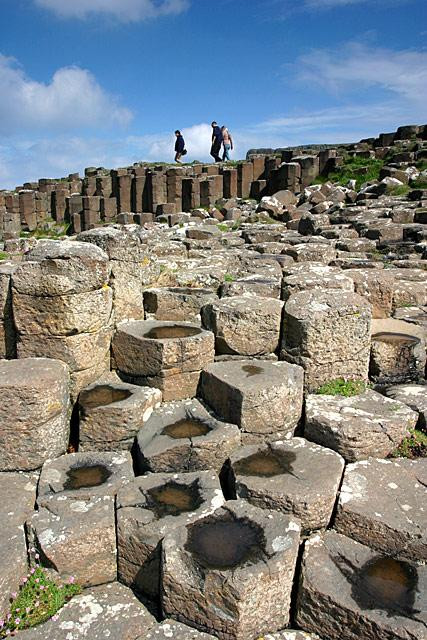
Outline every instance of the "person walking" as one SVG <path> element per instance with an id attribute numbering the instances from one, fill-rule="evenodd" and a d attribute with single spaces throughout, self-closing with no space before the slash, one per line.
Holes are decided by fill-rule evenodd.
<path id="1" fill-rule="evenodd" d="M 221 126 L 221 132 L 223 140 L 223 156 L 222 161 L 231 161 L 230 153 L 233 149 L 233 142 L 231 134 L 226 126 Z"/>
<path id="2" fill-rule="evenodd" d="M 180 130 L 176 130 L 175 133 L 176 138 L 175 147 L 175 162 L 180 163 L 181 163 L 181 159 L 180 161 L 181 156 L 186 154 L 187 153 L 185 149 L 185 142 Z"/>
<path id="3" fill-rule="evenodd" d="M 221 149 L 222 141 L 223 141 L 221 129 L 214 120 L 211 124 L 213 132 L 212 133 L 212 143 L 211 148 L 210 155 L 214 158 L 215 162 L 221 162 L 222 160 L 219 154 Z"/>

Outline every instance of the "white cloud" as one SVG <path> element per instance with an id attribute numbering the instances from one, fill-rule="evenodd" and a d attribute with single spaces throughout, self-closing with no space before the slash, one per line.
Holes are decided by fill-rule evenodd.
<path id="1" fill-rule="evenodd" d="M 378 48 L 358 43 L 350 43 L 335 50 L 314 50 L 300 57 L 293 66 L 297 70 L 297 74 L 304 84 L 311 83 L 319 84 L 328 90 L 337 93 L 344 91 L 348 94 L 356 91 L 360 93 L 362 89 L 379 89 L 418 106 L 421 114 L 421 107 L 425 105 L 427 98 L 427 51 L 405 50 L 398 51 L 384 48 Z M 362 93 L 362 102 L 364 97 Z"/>
<path id="2" fill-rule="evenodd" d="M 57 16 L 64 18 L 73 18 L 84 19 L 98 14 L 102 14 L 108 17 L 114 18 L 126 23 L 131 22 L 136 22 L 171 15 L 176 15 L 185 11 L 189 6 L 189 0 L 34 0 L 35 4 L 40 7 L 45 9 L 52 10 Z"/>
<path id="3" fill-rule="evenodd" d="M 95 126 L 103 128 L 113 125 L 127 125 L 132 118 L 132 113 L 104 90 L 89 71 L 78 67 L 66 67 L 58 69 L 48 83 L 39 82 L 29 78 L 13 59 L 0 54 L 0 134 L 11 135 L 18 131 L 29 131 L 51 130 L 67 131 L 84 127 Z"/>

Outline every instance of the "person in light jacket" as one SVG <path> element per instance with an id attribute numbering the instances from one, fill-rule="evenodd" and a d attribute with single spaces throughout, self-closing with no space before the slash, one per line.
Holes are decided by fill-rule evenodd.
<path id="1" fill-rule="evenodd" d="M 223 161 L 231 161 L 230 153 L 233 149 L 233 142 L 231 134 L 226 126 L 222 126 L 221 130 L 223 141 Z"/>

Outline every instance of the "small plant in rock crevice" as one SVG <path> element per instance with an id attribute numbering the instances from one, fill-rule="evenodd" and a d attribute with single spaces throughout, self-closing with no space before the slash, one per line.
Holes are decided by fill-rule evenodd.
<path id="1" fill-rule="evenodd" d="M 226 273 L 224 276 L 224 281 L 227 282 L 233 282 L 234 280 L 234 278 L 232 274 L 230 274 Z"/>
<path id="2" fill-rule="evenodd" d="M 315 393 L 321 395 L 337 395 L 349 397 L 361 394 L 366 390 L 366 383 L 360 380 L 345 380 L 340 378 L 340 379 L 331 380 L 318 388 Z"/>
<path id="3" fill-rule="evenodd" d="M 390 455 L 391 458 L 403 458 L 414 459 L 427 457 L 427 433 L 418 429 L 411 429 L 410 433 Z"/>
<path id="4" fill-rule="evenodd" d="M 39 555 L 32 549 L 36 564 L 22 580 L 17 592 L 11 594 L 9 609 L 0 621 L 0 638 L 13 637 L 18 631 L 36 626 L 50 619 L 54 619 L 58 611 L 74 596 L 81 592 L 81 588 L 71 577 L 66 584 L 58 584 L 48 577 L 45 572 L 38 563 Z"/>

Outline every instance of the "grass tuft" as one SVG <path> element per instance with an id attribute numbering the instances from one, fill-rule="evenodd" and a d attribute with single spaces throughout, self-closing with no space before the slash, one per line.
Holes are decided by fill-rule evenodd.
<path id="1" fill-rule="evenodd" d="M 396 458 L 407 458 L 411 459 L 427 457 L 427 434 L 417 429 L 412 429 L 409 436 L 405 438 L 397 448 L 392 453 L 389 457 Z"/>
<path id="2" fill-rule="evenodd" d="M 0 252 L 0 260 L 5 260 L 9 258 L 9 254 L 5 252 L 1 251 Z"/>
<path id="3" fill-rule="evenodd" d="M 335 396 L 337 395 L 349 397 L 361 394 L 366 390 L 366 385 L 363 381 L 357 380 L 345 380 L 341 378 L 339 379 L 331 380 L 320 387 L 316 390 L 316 394 L 325 395 L 331 395 Z"/>

